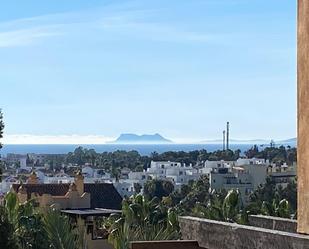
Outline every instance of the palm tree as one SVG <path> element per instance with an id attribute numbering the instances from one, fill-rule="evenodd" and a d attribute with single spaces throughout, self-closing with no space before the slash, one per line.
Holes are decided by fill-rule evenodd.
<path id="1" fill-rule="evenodd" d="M 227 221 L 231 221 L 234 222 L 237 220 L 240 209 L 240 205 L 241 201 L 240 198 L 240 194 L 238 190 L 236 189 L 231 189 L 233 190 L 229 190 L 223 202 L 223 206 L 222 207 L 224 219 Z"/>
<path id="2" fill-rule="evenodd" d="M 198 202 L 194 207 L 192 212 L 194 216 L 203 217 L 209 219 L 222 221 L 233 222 L 239 222 L 243 217 L 239 214 L 242 214 L 240 209 L 241 205 L 240 194 L 238 190 L 232 189 L 226 195 L 222 195 L 225 193 L 218 192 L 214 190 L 209 194 L 207 204 Z"/>
<path id="3" fill-rule="evenodd" d="M 29 249 L 43 249 L 47 248 L 62 249 L 72 249 L 83 248 L 83 236 L 78 236 L 82 233 L 77 228 L 73 228 L 70 221 L 67 216 L 63 216 L 57 211 L 51 210 L 46 213 L 43 213 L 39 210 L 34 208 L 33 201 L 28 201 L 24 203 L 19 203 L 16 193 L 9 192 L 5 198 L 5 204 L 2 210 L 1 215 L 3 222 L 8 222 L 10 225 L 6 228 L 12 230 L 11 243 L 15 241 L 18 248 Z M 3 241 L 1 237 L 0 242 Z M 12 246 L 11 248 L 16 248 Z"/>
<path id="4" fill-rule="evenodd" d="M 43 220 L 44 226 L 48 239 L 50 243 L 50 248 L 57 249 L 74 249 L 78 248 L 78 238 L 77 233 L 74 233 L 74 231 L 68 217 L 60 214 L 59 212 L 54 210 L 49 210 L 44 216 Z"/>
<path id="5" fill-rule="evenodd" d="M 7 213 L 4 207 L 0 206 L 0 248 L 8 248 L 17 249 L 18 247 L 18 243 L 15 233 L 13 225 L 9 221 Z"/>
<path id="6" fill-rule="evenodd" d="M 48 247 L 47 239 L 43 229 L 42 218 L 42 214 L 38 212 L 34 209 L 33 201 L 28 201 L 24 203 L 20 204 L 16 194 L 11 192 L 6 195 L 5 200 L 4 210 L 14 232 L 14 236 L 19 246 L 24 249 L 29 249 L 27 248 L 36 249 L 43 249 Z"/>
<path id="7" fill-rule="evenodd" d="M 108 239 L 115 249 L 128 249 L 130 241 L 139 241 L 144 240 L 148 241 L 157 240 L 179 239 L 179 229 L 177 217 L 175 211 L 164 206 L 158 198 L 154 198 L 149 201 L 141 195 L 131 196 L 131 198 L 123 201 L 122 215 L 112 215 L 105 223 L 105 227 L 111 232 Z"/>
<path id="8" fill-rule="evenodd" d="M 274 199 L 272 203 L 266 202 L 268 201 L 263 201 L 261 208 L 261 214 L 269 216 L 276 216 L 284 218 L 291 218 L 290 204 L 289 203 L 286 199 L 281 199 L 283 200 L 279 201 L 276 199 Z"/>

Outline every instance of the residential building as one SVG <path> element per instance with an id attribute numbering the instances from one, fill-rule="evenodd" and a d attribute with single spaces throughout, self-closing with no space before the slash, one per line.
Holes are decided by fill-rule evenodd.
<path id="1" fill-rule="evenodd" d="M 209 180 L 210 184 L 210 188 L 211 190 L 216 189 L 214 190 L 226 189 L 224 190 L 238 189 L 241 195 L 242 200 L 244 204 L 248 203 L 249 199 L 249 195 L 253 192 L 254 188 L 254 186 L 252 182 L 252 178 L 248 171 L 241 167 L 235 167 L 231 168 L 220 168 L 214 169 L 211 171 Z"/>
<path id="2" fill-rule="evenodd" d="M 16 192 L 20 201 L 23 202 L 30 199 L 34 199 L 39 207 L 43 207 L 43 208 L 52 206 L 61 209 L 77 209 L 81 208 L 86 209 L 102 208 L 113 209 L 120 209 L 122 199 L 121 197 L 112 184 L 104 183 L 85 183 L 83 175 L 79 172 L 74 178 L 74 182 L 68 183 L 53 183 L 47 184 L 39 182 L 37 175 L 33 172 L 29 177 L 27 183 L 23 184 L 12 184 L 12 191 Z"/>

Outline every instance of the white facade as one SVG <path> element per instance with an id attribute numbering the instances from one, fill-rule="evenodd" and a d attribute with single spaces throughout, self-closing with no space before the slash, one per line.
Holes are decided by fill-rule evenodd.
<path id="1" fill-rule="evenodd" d="M 98 178 L 102 180 L 104 179 L 107 180 L 111 179 L 111 177 L 110 173 L 105 172 L 103 169 L 99 169 L 93 168 L 90 166 L 86 166 L 82 168 L 82 174 L 83 174 L 85 178 Z"/>
<path id="2" fill-rule="evenodd" d="M 224 190 L 238 189 L 241 195 L 241 196 L 243 203 L 248 203 L 249 199 L 249 195 L 253 192 L 254 188 L 254 186 L 252 182 L 252 176 L 243 168 L 239 167 L 236 167 L 227 169 L 229 168 L 214 169 L 210 174 L 210 188 L 215 190 L 226 189 Z"/>
<path id="3" fill-rule="evenodd" d="M 59 173 L 61 174 L 58 174 L 54 176 L 45 176 L 44 181 L 45 184 L 52 183 L 58 183 L 56 184 L 63 183 L 69 183 L 74 182 L 74 177 L 70 177 L 70 176 L 64 173 Z"/>
<path id="4" fill-rule="evenodd" d="M 222 168 L 230 168 L 234 166 L 235 166 L 235 161 L 226 161 L 222 160 L 218 161 L 212 161 L 206 160 L 203 168 L 199 169 L 199 173 L 205 175 L 205 174 L 209 175 L 213 169 Z"/>
<path id="5" fill-rule="evenodd" d="M 135 194 L 134 186 L 134 182 L 132 181 L 125 180 L 121 180 L 118 182 L 114 182 L 113 184 L 116 189 L 121 196 L 124 197 L 129 197 Z"/>
<path id="6" fill-rule="evenodd" d="M 23 157 L 19 159 L 20 164 L 20 168 L 23 169 L 27 169 L 27 157 Z"/>
<path id="7" fill-rule="evenodd" d="M 269 160 L 262 159 L 256 158 L 250 158 L 252 159 L 244 158 L 240 158 L 236 161 L 236 165 L 238 166 L 247 165 L 255 165 L 257 164 L 262 165 L 269 164 Z"/>
<path id="8" fill-rule="evenodd" d="M 8 192 L 10 189 L 12 185 L 12 184 L 17 183 L 19 183 L 19 179 L 18 181 L 17 177 L 11 176 L 7 176 L 9 177 L 4 178 L 0 184 L 0 194 L 4 194 Z"/>
<path id="9" fill-rule="evenodd" d="M 153 179 L 168 179 L 172 181 L 175 185 L 187 184 L 190 180 L 197 180 L 200 176 L 199 172 L 190 165 L 190 166 L 176 162 L 156 162 L 152 161 L 150 165 L 150 169 L 149 167 L 145 173 Z"/>
<path id="10" fill-rule="evenodd" d="M 119 182 L 124 185 L 124 183 L 128 184 L 124 187 L 118 184 L 120 187 L 115 186 L 123 195 L 125 191 L 128 191 L 124 194 L 128 195 L 134 187 L 134 183 L 139 183 L 143 187 L 146 181 L 153 179 L 167 180 L 171 181 L 174 185 L 177 190 L 183 184 L 187 184 L 191 180 L 197 180 L 201 175 L 198 170 L 193 168 L 190 164 L 190 166 L 176 162 L 162 161 L 158 162 L 152 161 L 149 168 L 145 171 L 139 172 L 132 172 L 132 171 L 128 173 L 128 179 L 123 179 Z"/>

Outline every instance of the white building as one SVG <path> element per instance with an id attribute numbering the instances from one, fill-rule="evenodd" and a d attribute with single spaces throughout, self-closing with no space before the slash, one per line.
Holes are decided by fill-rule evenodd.
<path id="1" fill-rule="evenodd" d="M 45 184 L 51 183 L 55 184 L 58 183 L 56 184 L 63 183 L 69 183 L 74 182 L 74 177 L 70 177 L 69 175 L 62 172 L 63 173 L 59 173 L 53 176 L 45 176 L 44 181 Z"/>
<path id="2" fill-rule="evenodd" d="M 114 182 L 113 184 L 116 189 L 121 196 L 124 197 L 129 197 L 135 194 L 134 183 L 133 181 L 123 180 L 119 180 L 121 181 Z"/>
<path id="3" fill-rule="evenodd" d="M 199 174 L 198 170 L 193 168 L 192 165 L 187 166 L 183 164 L 176 162 L 156 162 L 152 161 L 150 165 L 150 168 L 147 169 L 146 174 L 148 178 L 155 179 L 166 179 L 170 180 L 174 183 L 175 187 L 177 187 L 183 184 L 187 184 L 190 180 L 197 180 L 200 176 L 200 172 Z"/>
<path id="4" fill-rule="evenodd" d="M 129 173 L 126 172 L 128 176 L 127 179 L 122 179 L 118 182 L 114 184 L 116 188 L 122 196 L 126 195 L 127 196 L 134 194 L 134 184 L 138 183 L 143 187 L 145 183 L 149 180 L 154 179 L 167 180 L 171 181 L 174 185 L 177 190 L 183 184 L 187 184 L 191 180 L 197 180 L 200 176 L 198 170 L 193 168 L 192 165 L 188 166 L 177 162 L 161 161 L 158 162 L 152 161 L 149 168 L 141 172 L 134 172 L 130 171 Z"/>
<path id="5" fill-rule="evenodd" d="M 102 180 L 104 179 L 106 180 L 110 180 L 111 178 L 111 177 L 110 173 L 105 172 L 103 169 L 99 168 L 94 168 L 90 166 L 86 165 L 88 166 L 83 167 L 82 170 L 82 174 L 83 174 L 85 178 L 98 178 Z"/>
<path id="6" fill-rule="evenodd" d="M 268 165 L 270 163 L 269 160 L 262 159 L 256 158 L 250 158 L 252 159 L 244 158 L 240 158 L 236 161 L 236 165 L 238 166 L 247 165 L 254 165 L 258 164 L 259 165 Z"/>
<path id="7" fill-rule="evenodd" d="M 276 184 L 276 185 L 280 185 L 284 188 L 287 187 L 288 184 L 296 181 L 297 172 L 297 167 L 296 163 L 290 166 L 285 163 L 283 164 L 278 166 L 278 165 L 273 164 L 268 167 L 268 174 Z"/>
<path id="8" fill-rule="evenodd" d="M 238 189 L 241 195 L 242 200 L 244 204 L 248 203 L 249 199 L 249 195 L 253 192 L 254 188 L 254 186 L 252 182 L 252 178 L 248 171 L 241 167 L 234 167 L 232 168 L 225 168 L 213 169 L 213 170 L 210 174 L 210 186 L 211 190 L 216 189 L 214 190 L 226 189 L 224 190 Z"/>
<path id="9" fill-rule="evenodd" d="M 19 183 L 19 181 L 17 177 L 13 176 L 9 176 L 3 179 L 2 180 L 0 184 L 0 194 L 4 194 L 8 192 L 10 189 L 12 185 L 12 184 L 17 183 Z"/>
<path id="10" fill-rule="evenodd" d="M 199 169 L 199 173 L 201 174 L 205 174 L 209 175 L 210 173 L 213 169 L 224 168 L 230 168 L 234 166 L 235 166 L 235 161 L 226 161 L 222 160 L 218 161 L 212 161 L 206 160 L 203 168 Z"/>

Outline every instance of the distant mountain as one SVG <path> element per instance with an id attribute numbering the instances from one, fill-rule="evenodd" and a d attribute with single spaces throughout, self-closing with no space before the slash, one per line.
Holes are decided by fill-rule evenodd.
<path id="1" fill-rule="evenodd" d="M 248 144 L 265 145 L 269 145 L 271 140 L 261 139 L 244 140 L 230 139 L 230 144 Z M 292 138 L 290 139 L 274 141 L 276 145 L 286 145 L 284 146 L 290 145 L 291 147 L 295 147 L 297 143 L 297 138 Z M 212 140 L 206 140 L 201 142 L 210 144 L 212 143 L 216 144 L 218 143 L 222 143 L 222 139 L 216 139 Z"/>
<path id="2" fill-rule="evenodd" d="M 297 138 L 290 138 L 292 139 L 288 139 L 279 141 L 275 141 L 276 144 L 287 145 L 289 145 L 293 147 L 296 147 L 297 143 Z"/>
<path id="3" fill-rule="evenodd" d="M 157 144 L 168 143 L 172 143 L 172 141 L 165 138 L 159 134 L 157 133 L 153 135 L 146 134 L 142 135 L 139 135 L 129 133 L 123 134 L 122 134 L 114 141 L 110 143 L 123 144 Z"/>
<path id="4" fill-rule="evenodd" d="M 245 140 L 235 139 L 231 139 L 229 140 L 230 144 L 265 144 L 270 143 L 270 140 L 259 139 Z M 213 140 L 208 140 L 202 141 L 202 143 L 206 143 L 210 144 L 212 143 L 216 144 L 218 143 L 222 143 L 222 139 L 215 139 Z"/>

